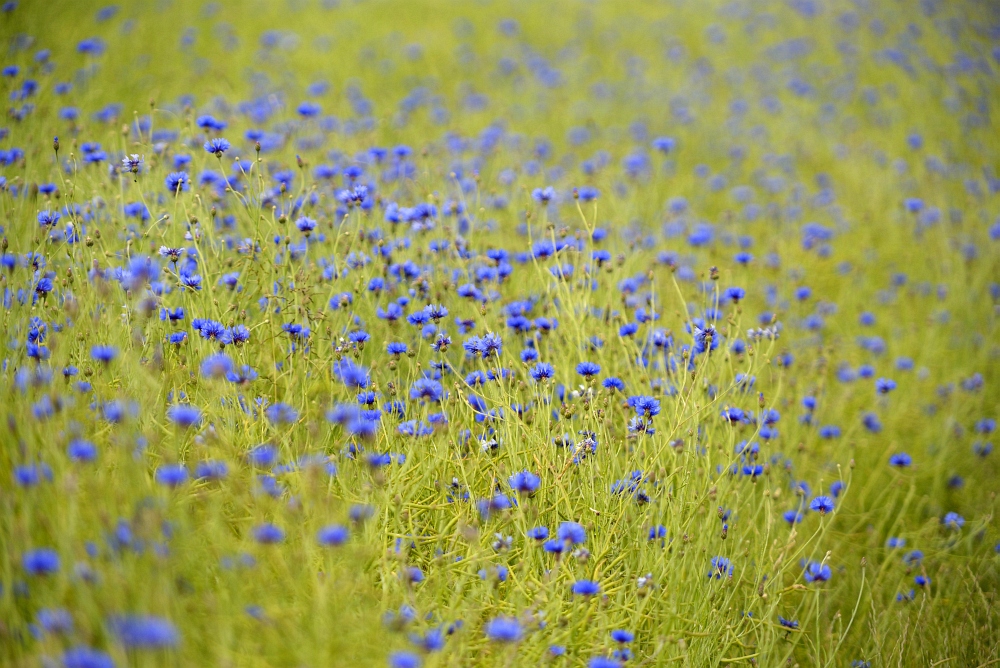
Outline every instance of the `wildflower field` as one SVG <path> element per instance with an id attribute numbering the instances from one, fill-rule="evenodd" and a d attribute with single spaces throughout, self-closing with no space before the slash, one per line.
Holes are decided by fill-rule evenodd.
<path id="1" fill-rule="evenodd" d="M 975 0 L 667 0 L 529 2 L 416 0 L 122 0 L 120 4 L 19 0 L 0 8 L 0 90 L 7 110 L 0 124 L 0 329 L 0 665 L 81 668 L 168 666 L 610 667 L 645 666 L 1000 666 L 1000 466 L 992 444 L 1000 403 L 1000 7 Z"/>

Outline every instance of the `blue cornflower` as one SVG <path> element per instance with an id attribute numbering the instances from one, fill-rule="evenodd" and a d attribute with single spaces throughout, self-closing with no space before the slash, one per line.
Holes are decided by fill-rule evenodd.
<path id="1" fill-rule="evenodd" d="M 576 365 L 576 372 L 584 377 L 589 378 L 599 373 L 601 368 L 598 364 L 592 362 L 584 361 Z"/>
<path id="2" fill-rule="evenodd" d="M 635 335 L 639 327 L 638 323 L 630 322 L 623 325 L 619 328 L 619 335 L 626 338 Z"/>
<path id="3" fill-rule="evenodd" d="M 828 496 L 817 496 L 812 501 L 809 506 L 811 510 L 818 512 L 822 515 L 832 511 L 834 508 L 834 502 L 832 498 Z"/>
<path id="4" fill-rule="evenodd" d="M 371 518 L 374 514 L 376 509 L 373 506 L 364 504 L 353 504 L 349 510 L 349 517 L 352 522 L 359 523 Z"/>
<path id="5" fill-rule="evenodd" d="M 297 113 L 304 118 L 306 118 L 318 116 L 321 112 L 321 108 L 319 104 L 311 101 L 304 101 L 297 108 Z"/>
<path id="6" fill-rule="evenodd" d="M 201 420 L 201 412 L 199 408 L 186 404 L 176 404 L 168 408 L 166 414 L 169 420 L 183 428 L 195 427 L 199 425 Z"/>
<path id="7" fill-rule="evenodd" d="M 403 316 L 403 310 L 401 305 L 395 302 L 390 302 L 384 310 L 381 306 L 376 308 L 376 315 L 378 318 L 393 322 L 397 320 Z"/>
<path id="8" fill-rule="evenodd" d="M 660 401 L 651 396 L 637 395 L 628 398 L 627 403 L 639 416 L 643 416 L 647 418 L 651 418 L 659 414 L 660 410 Z"/>
<path id="9" fill-rule="evenodd" d="M 942 522 L 946 527 L 957 530 L 964 526 L 965 520 L 962 516 L 955 512 L 949 512 L 943 517 Z"/>
<path id="10" fill-rule="evenodd" d="M 14 467 L 14 479 L 16 483 L 23 487 L 32 487 L 37 485 L 44 480 L 52 482 L 53 474 L 51 467 L 45 463 L 36 464 L 21 465 Z"/>
<path id="11" fill-rule="evenodd" d="M 179 641 L 179 635 L 173 623 L 168 620 L 153 616 L 122 616 L 111 619 L 110 624 L 112 630 L 124 647 L 128 649 L 147 649 L 164 648 L 176 646 Z"/>
<path id="12" fill-rule="evenodd" d="M 277 461 L 278 453 L 277 448 L 270 444 L 265 443 L 254 447 L 247 455 L 247 459 L 250 464 L 257 467 L 266 468 L 271 466 Z"/>
<path id="13" fill-rule="evenodd" d="M 804 577 L 807 582 L 826 582 L 831 578 L 832 572 L 828 564 L 811 561 L 806 564 L 804 573 Z"/>
<path id="14" fill-rule="evenodd" d="M 111 656 L 104 652 L 81 645 L 69 649 L 64 652 L 62 656 L 62 664 L 64 668 L 114 668 L 115 664 Z"/>
<path id="15" fill-rule="evenodd" d="M 265 414 L 268 420 L 274 424 L 290 424 L 298 421 L 298 411 L 293 407 L 286 403 L 280 402 L 267 407 Z"/>
<path id="16" fill-rule="evenodd" d="M 200 369 L 202 376 L 209 378 L 224 378 L 235 369 L 230 357 L 224 353 L 217 353 L 208 356 L 202 362 Z"/>
<path id="17" fill-rule="evenodd" d="M 281 529 L 273 524 L 265 523 L 254 528 L 253 533 L 254 539 L 261 544 L 274 544 L 282 542 L 286 533 Z"/>
<path id="18" fill-rule="evenodd" d="M 708 574 L 709 579 L 720 579 L 724 576 L 728 577 L 732 577 L 734 568 L 733 565 L 729 559 L 721 556 L 711 558 L 710 563 L 711 568 Z"/>
<path id="19" fill-rule="evenodd" d="M 972 449 L 975 454 L 981 457 L 985 457 L 989 455 L 993 450 L 993 446 L 991 442 L 978 442 L 973 443 Z"/>
<path id="20" fill-rule="evenodd" d="M 530 371 L 531 378 L 537 382 L 541 382 L 550 379 L 554 376 L 555 371 L 552 365 L 544 362 L 540 362 L 533 367 Z"/>
<path id="21" fill-rule="evenodd" d="M 656 429 L 652 427 L 652 422 L 640 416 L 634 416 L 628 423 L 627 428 L 630 434 L 642 435 L 642 434 L 653 436 L 656 432 Z"/>
<path id="22" fill-rule="evenodd" d="M 225 331 L 225 327 L 222 323 L 208 319 L 195 318 L 192 322 L 192 326 L 200 335 L 204 339 L 211 341 L 216 340 L 220 340 Z"/>
<path id="23" fill-rule="evenodd" d="M 499 335 L 498 335 L 491 332 L 484 335 L 480 341 L 480 347 L 482 358 L 486 359 L 492 356 L 499 356 L 502 351 L 502 341 Z"/>
<path id="24" fill-rule="evenodd" d="M 572 591 L 573 595 L 590 596 L 597 595 L 600 591 L 600 586 L 597 582 L 589 580 L 577 580 L 572 586 Z"/>
<path id="25" fill-rule="evenodd" d="M 889 465 L 901 468 L 909 467 L 912 463 L 912 457 L 903 451 L 902 453 L 896 453 L 890 456 Z"/>
<path id="26" fill-rule="evenodd" d="M 631 631 L 620 629 L 611 630 L 611 636 L 614 641 L 623 644 L 632 642 L 634 639 L 634 635 Z"/>
<path id="27" fill-rule="evenodd" d="M 592 252 L 592 259 L 599 268 L 605 263 L 611 261 L 612 255 L 609 250 L 603 249 L 599 249 Z"/>
<path id="28" fill-rule="evenodd" d="M 95 460 L 97 456 L 97 450 L 95 445 L 89 441 L 78 439 L 74 439 L 69 444 L 67 448 L 67 453 L 71 460 L 78 462 L 91 462 Z"/>
<path id="29" fill-rule="evenodd" d="M 221 461 L 207 460 L 197 463 L 195 470 L 195 478 L 201 480 L 220 480 L 224 478 L 228 475 L 228 465 Z"/>
<path id="30" fill-rule="evenodd" d="M 349 529 L 341 525 L 330 525 L 320 529 L 317 535 L 317 540 L 320 545 L 329 546 L 337 546 L 341 545 L 347 541 L 349 537 Z"/>
<path id="31" fill-rule="evenodd" d="M 543 541 L 547 539 L 549 535 L 549 531 L 547 527 L 541 526 L 537 526 L 528 530 L 527 537 L 537 541 Z"/>
<path id="32" fill-rule="evenodd" d="M 219 338 L 220 342 L 225 345 L 241 345 L 249 341 L 250 337 L 250 330 L 245 325 L 239 324 L 229 328 L 225 328 L 222 334 Z M 243 368 L 249 368 L 244 366 Z"/>
<path id="33" fill-rule="evenodd" d="M 481 337 L 475 335 L 463 341 L 463 347 L 468 357 L 474 357 L 481 356 L 483 351 Z"/>
<path id="34" fill-rule="evenodd" d="M 409 584 L 418 584 L 424 581 L 425 577 L 424 573 L 419 567 L 413 566 L 409 566 L 403 569 L 402 578 Z"/>
<path id="35" fill-rule="evenodd" d="M 369 387 L 370 381 L 370 375 L 368 369 L 364 368 L 346 358 L 333 364 L 333 373 L 334 377 L 347 386 L 360 389 Z"/>
<path id="36" fill-rule="evenodd" d="M 311 218 L 303 216 L 294 221 L 298 230 L 308 236 L 314 231 L 317 225 L 317 221 Z"/>
<path id="37" fill-rule="evenodd" d="M 387 353 L 395 357 L 397 357 L 407 352 L 408 348 L 407 344 L 400 342 L 391 342 L 387 344 Z"/>
<path id="38" fill-rule="evenodd" d="M 841 434 L 841 430 L 838 426 L 834 425 L 826 425 L 820 428 L 819 433 L 820 437 L 826 439 L 830 439 L 839 438 Z"/>
<path id="39" fill-rule="evenodd" d="M 547 552 L 552 553 L 558 556 L 567 548 L 563 541 L 553 539 L 546 541 L 543 545 L 543 549 Z"/>
<path id="40" fill-rule="evenodd" d="M 44 228 L 47 227 L 54 227 L 58 222 L 61 216 L 59 212 L 47 211 L 38 212 L 37 221 L 40 226 Z"/>
<path id="41" fill-rule="evenodd" d="M 726 290 L 725 295 L 727 299 L 731 300 L 734 304 L 745 298 L 745 289 L 738 287 L 731 287 Z"/>
<path id="42" fill-rule="evenodd" d="M 745 415 L 743 410 L 737 407 L 729 407 L 727 408 L 723 408 L 720 414 L 722 418 L 732 423 L 743 422 Z"/>
<path id="43" fill-rule="evenodd" d="M 445 352 L 452 343 L 451 337 L 444 331 L 438 332 L 434 342 L 431 347 L 436 352 Z"/>
<path id="44" fill-rule="evenodd" d="M 411 386 L 409 395 L 412 400 L 416 400 L 436 402 L 440 402 L 443 396 L 444 392 L 442 384 L 434 379 L 426 378 L 422 378 L 415 381 Z"/>
<path id="45" fill-rule="evenodd" d="M 223 138 L 212 138 L 204 144 L 204 150 L 209 153 L 211 153 L 220 158 L 231 146 L 229 141 Z"/>
<path id="46" fill-rule="evenodd" d="M 421 660 L 419 656 L 411 652 L 405 651 L 397 651 L 390 654 L 388 660 L 390 668 L 419 668 L 421 665 Z"/>
<path id="47" fill-rule="evenodd" d="M 409 638 L 411 642 L 425 652 L 430 652 L 441 651 L 445 645 L 445 632 L 440 628 L 429 629 L 424 635 L 416 633 L 410 635 Z"/>
<path id="48" fill-rule="evenodd" d="M 186 314 L 183 307 L 178 307 L 175 309 L 163 308 L 160 312 L 160 320 L 168 320 L 171 322 L 176 322 L 184 319 Z"/>
<path id="49" fill-rule="evenodd" d="M 607 377 L 602 382 L 602 387 L 609 390 L 623 392 L 625 389 L 625 383 L 620 378 L 614 377 Z"/>
<path id="50" fill-rule="evenodd" d="M 202 281 L 202 277 L 197 274 L 193 274 L 181 271 L 180 281 L 183 288 L 188 288 L 195 291 L 199 291 L 201 289 Z"/>
<path id="51" fill-rule="evenodd" d="M 140 170 L 143 159 L 137 154 L 130 154 L 122 158 L 122 168 L 127 172 L 134 174 L 138 174 Z M 144 206 L 142 210 L 146 210 Z"/>
<path id="52" fill-rule="evenodd" d="M 500 512 L 509 509 L 512 505 L 510 500 L 505 494 L 497 493 L 491 497 L 480 499 L 477 503 L 477 508 L 483 519 L 488 519 L 491 514 L 495 512 Z"/>
<path id="53" fill-rule="evenodd" d="M 245 385 L 257 379 L 258 375 L 256 371 L 248 365 L 242 365 L 238 370 L 234 369 L 226 374 L 226 381 L 239 385 Z"/>
<path id="54" fill-rule="evenodd" d="M 60 559 L 58 553 L 54 550 L 46 548 L 40 548 L 25 552 L 22 559 L 22 565 L 24 569 L 29 575 L 38 576 L 44 576 L 52 574 L 58 571 L 60 567 Z"/>
<path id="55" fill-rule="evenodd" d="M 492 641 L 504 643 L 514 643 L 519 641 L 523 636 L 523 630 L 519 621 L 515 618 L 499 616 L 489 620 L 484 627 L 484 634 Z"/>
<path id="56" fill-rule="evenodd" d="M 549 186 L 544 188 L 535 188 L 532 192 L 532 198 L 537 202 L 541 204 L 546 204 L 555 198 L 555 191 L 553 187 Z"/>
<path id="57" fill-rule="evenodd" d="M 104 364 L 108 364 L 116 357 L 118 352 L 115 347 L 108 345 L 96 345 L 91 348 L 91 357 L 96 361 Z"/>
<path id="58" fill-rule="evenodd" d="M 895 389 L 896 389 L 897 385 L 895 381 L 887 378 L 877 378 L 875 385 L 877 393 L 882 394 L 886 394 Z"/>
<path id="59" fill-rule="evenodd" d="M 583 544 L 586 540 L 586 532 L 583 526 L 575 522 L 562 522 L 557 531 L 557 536 L 559 540 L 568 543 L 572 545 L 577 544 Z"/>
<path id="60" fill-rule="evenodd" d="M 165 185 L 167 190 L 175 195 L 180 192 L 188 190 L 190 180 L 188 175 L 184 172 L 171 172 L 165 179 Z"/>
<path id="61" fill-rule="evenodd" d="M 435 305 L 431 304 L 426 306 L 423 311 L 427 316 L 429 318 L 435 322 L 439 321 L 448 315 L 449 311 L 444 305 Z"/>
<path id="62" fill-rule="evenodd" d="M 509 480 L 512 489 L 521 494 L 529 496 L 533 495 L 539 488 L 541 481 L 540 477 L 528 471 L 522 471 L 511 476 Z"/>
<path id="63" fill-rule="evenodd" d="M 587 664 L 587 668 L 622 668 L 622 662 L 615 658 L 600 656 L 595 656 L 590 659 Z"/>
<path id="64" fill-rule="evenodd" d="M 654 139 L 651 144 L 654 149 L 662 153 L 666 154 L 673 150 L 676 144 L 675 139 L 671 137 L 662 136 Z"/>
<path id="65" fill-rule="evenodd" d="M 862 422 L 867 430 L 873 433 L 879 433 L 882 428 L 882 424 L 877 415 L 872 412 L 867 412 L 862 417 Z"/>
<path id="66" fill-rule="evenodd" d="M 780 625 L 788 629 L 793 630 L 798 629 L 799 625 L 799 622 L 795 620 L 790 620 L 780 616 L 778 618 Z"/>
<path id="67" fill-rule="evenodd" d="M 168 464 L 160 466 L 157 470 L 155 476 L 158 483 L 172 488 L 180 485 L 187 481 L 188 473 L 186 467 L 181 464 Z"/>

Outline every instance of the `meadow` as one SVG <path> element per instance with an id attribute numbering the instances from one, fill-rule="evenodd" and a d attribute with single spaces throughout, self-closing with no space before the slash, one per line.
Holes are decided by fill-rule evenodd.
<path id="1" fill-rule="evenodd" d="M 686 666 L 1000 666 L 1000 470 L 992 442 L 1000 405 L 1000 7 L 976 0 L 672 0 L 515 2 L 420 0 L 124 0 L 118 4 L 21 0 L 0 6 L 0 87 L 7 109 L 0 126 L 0 325 L 5 343 L 0 378 L 0 665 L 76 668 L 207 666 L 571 667 Z"/>

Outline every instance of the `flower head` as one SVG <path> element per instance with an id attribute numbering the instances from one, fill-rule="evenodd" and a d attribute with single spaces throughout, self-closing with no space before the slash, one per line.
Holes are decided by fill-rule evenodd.
<path id="1" fill-rule="evenodd" d="M 173 194 L 188 190 L 190 181 L 190 179 L 185 172 L 170 172 L 165 180 L 166 189 Z"/>
<path id="2" fill-rule="evenodd" d="M 586 532 L 583 526 L 575 522 L 562 522 L 557 531 L 557 535 L 558 539 L 572 545 L 581 544 L 586 541 Z"/>
<path id="3" fill-rule="evenodd" d="M 60 566 L 60 559 L 58 553 L 54 550 L 46 548 L 41 548 L 27 551 L 22 558 L 22 564 L 24 569 L 29 575 L 38 576 L 43 576 L 52 574 L 58 571 Z"/>
<path id="4" fill-rule="evenodd" d="M 811 561 L 806 564 L 804 573 L 804 577 L 806 581 L 811 583 L 816 582 L 826 582 L 831 578 L 832 572 L 828 564 Z"/>
<path id="5" fill-rule="evenodd" d="M 718 556 L 712 558 L 710 561 L 711 568 L 708 574 L 709 579 L 721 579 L 723 576 L 728 577 L 732 577 L 734 568 L 729 558 Z"/>
<path id="6" fill-rule="evenodd" d="M 166 648 L 176 646 L 179 641 L 179 635 L 173 623 L 169 620 L 153 616 L 127 615 L 113 618 L 110 623 L 111 629 L 123 646 L 129 649 L 147 649 Z"/>
<path id="7" fill-rule="evenodd" d="M 834 502 L 832 498 L 828 496 L 817 496 L 810 502 L 810 510 L 818 512 L 822 515 L 832 511 L 834 508 Z"/>
<path id="8" fill-rule="evenodd" d="M 187 404 L 175 404 L 168 408 L 166 414 L 168 419 L 183 428 L 197 427 L 200 423 L 201 419 L 201 409 Z"/>
<path id="9" fill-rule="evenodd" d="M 519 641 L 523 636 L 523 630 L 519 621 L 515 618 L 499 616 L 494 618 L 487 622 L 484 628 L 485 635 L 491 640 L 495 642 L 506 643 L 514 643 Z"/>
<path id="10" fill-rule="evenodd" d="M 217 157 L 221 158 L 224 153 L 229 150 L 231 146 L 229 141 L 223 138 L 213 138 L 204 143 L 204 148 L 206 152 L 213 154 Z"/>
<path id="11" fill-rule="evenodd" d="M 511 476 L 509 482 L 512 488 L 517 492 L 524 495 L 529 496 L 533 495 L 539 488 L 541 481 L 540 477 L 528 471 L 522 471 Z"/>

